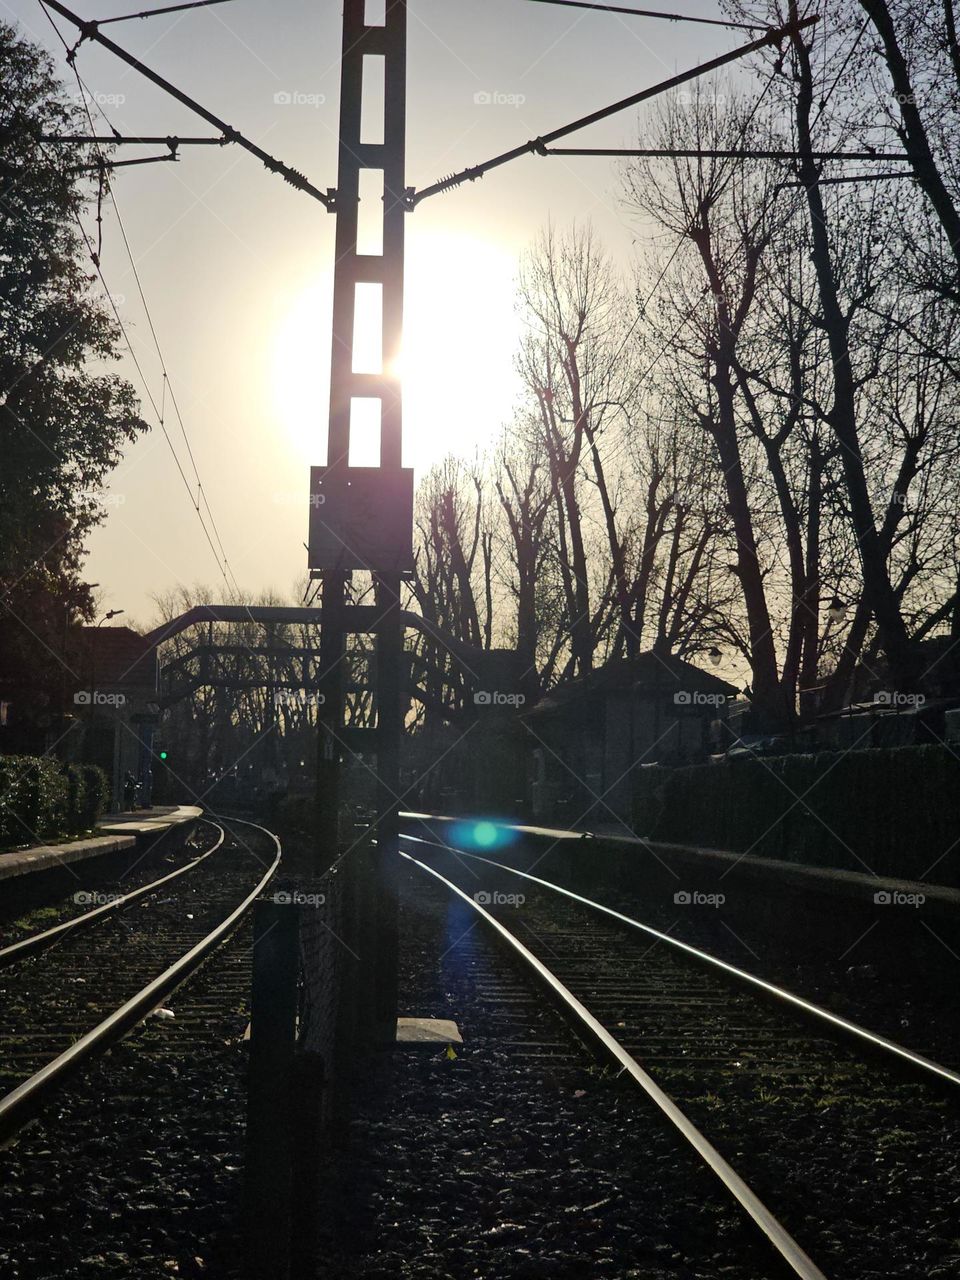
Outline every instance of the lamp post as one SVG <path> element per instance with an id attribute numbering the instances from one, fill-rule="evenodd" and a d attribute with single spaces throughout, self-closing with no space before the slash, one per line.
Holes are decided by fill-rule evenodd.
<path id="1" fill-rule="evenodd" d="M 95 718 L 96 694 L 96 641 L 94 641 L 90 650 L 90 678 L 89 725 L 88 736 L 85 746 L 84 755 L 88 763 L 92 763 L 92 743 Z M 98 630 L 106 622 L 123 613 L 123 609 L 111 609 L 106 612 L 95 625 L 94 630 Z"/>

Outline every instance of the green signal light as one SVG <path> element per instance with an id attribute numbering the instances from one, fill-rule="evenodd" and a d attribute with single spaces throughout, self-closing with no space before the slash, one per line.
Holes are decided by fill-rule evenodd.
<path id="1" fill-rule="evenodd" d="M 161 750 L 159 753 L 159 760 L 165 761 L 168 757 L 168 752 L 165 750 Z"/>

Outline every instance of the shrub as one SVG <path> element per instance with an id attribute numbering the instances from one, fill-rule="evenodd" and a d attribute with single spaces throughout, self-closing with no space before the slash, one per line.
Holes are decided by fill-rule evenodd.
<path id="1" fill-rule="evenodd" d="M 53 758 L 25 756 L 0 756 L 0 841 L 4 845 L 21 845 L 58 836 L 65 828 L 68 803 L 68 784 L 59 762 Z"/>
<path id="2" fill-rule="evenodd" d="M 69 765 L 65 768 L 53 757 L 1 756 L 0 761 L 0 847 L 16 846 L 78 834 L 92 828 L 103 811 L 108 789 L 106 774 L 98 767 Z"/>
<path id="3" fill-rule="evenodd" d="M 66 830 L 71 834 L 76 833 L 84 829 L 83 815 L 85 804 L 85 794 L 86 784 L 82 769 L 76 765 L 70 764 L 64 769 L 67 785 L 66 822 Z"/>
<path id="4" fill-rule="evenodd" d="M 106 774 L 100 767 L 93 765 L 84 765 L 81 770 L 84 783 L 80 830 L 92 829 L 105 811 L 109 797 L 109 781 Z"/>

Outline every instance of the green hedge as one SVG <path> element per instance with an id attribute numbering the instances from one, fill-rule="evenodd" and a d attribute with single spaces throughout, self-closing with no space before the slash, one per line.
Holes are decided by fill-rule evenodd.
<path id="1" fill-rule="evenodd" d="M 36 839 L 49 840 L 78 835 L 92 828 L 104 809 L 108 790 L 107 778 L 101 769 L 91 765 L 63 767 L 54 757 L 0 756 L 0 849 L 35 843 Z"/>
<path id="2" fill-rule="evenodd" d="M 744 757 L 715 764 L 673 769 L 650 767 L 638 772 L 634 795 L 633 823 L 636 834 L 669 842 L 695 844 L 818 865 L 960 886 L 960 760 L 944 746 L 924 746 L 757 758 Z"/>

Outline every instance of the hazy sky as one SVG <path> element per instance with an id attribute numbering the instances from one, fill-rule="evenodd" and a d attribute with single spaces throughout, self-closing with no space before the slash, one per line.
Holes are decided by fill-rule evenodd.
<path id="1" fill-rule="evenodd" d="M 231 567 L 243 588 L 288 591 L 305 568 L 308 467 L 323 461 L 330 346 L 330 296 L 334 217 L 239 148 L 185 148 L 180 163 L 120 169 L 113 180 L 115 195 L 194 455 Z M 517 390 L 512 360 L 518 336 L 514 297 L 518 257 L 548 220 L 590 219 L 613 257 L 628 266 L 640 231 L 617 204 L 617 174 L 610 160 L 525 157 L 477 182 L 425 201 L 408 217 L 405 357 L 405 459 L 420 472 L 450 450 L 470 453 L 508 421 Z M 508 0 L 409 0 L 408 184 L 422 187 L 743 42 L 743 33 Z M 110 25 L 105 33 L 322 189 L 335 186 L 341 6 L 335 2 L 235 0 L 212 8 Z M 104 604 L 145 625 L 155 617 L 150 597 L 181 584 L 223 582 L 146 395 L 143 412 L 155 428 L 129 452 L 112 478 L 109 520 L 91 537 L 88 576 L 103 587 Z M 129 133 L 209 135 L 214 131 L 106 51 L 85 42 L 76 65 L 114 128 Z M 155 401 L 163 400 L 161 369 L 115 216 L 106 205 L 101 262 Z M 0 1 L 0 11 L 52 51 L 72 93 L 77 87 L 39 0 Z M 566 145 L 619 146 L 635 143 L 637 114 L 628 111 L 572 138 Z M 74 0 L 79 16 L 102 18 L 146 7 L 147 2 Z M 165 424 L 186 472 L 193 475 L 167 392 Z M 719 7 L 704 0 L 675 0 L 667 7 L 718 18 Z M 131 359 L 122 370 L 144 391 Z M 124 159 L 150 152 L 127 148 Z M 56 18 L 70 44 L 76 37 Z"/>

